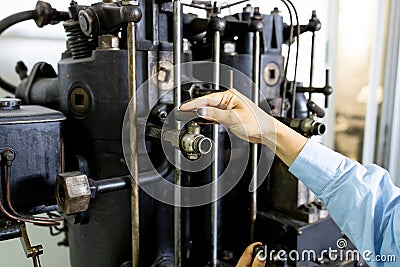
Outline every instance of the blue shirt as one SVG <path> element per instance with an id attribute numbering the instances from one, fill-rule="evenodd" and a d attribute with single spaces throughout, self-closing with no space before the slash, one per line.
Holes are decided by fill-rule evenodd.
<path id="1" fill-rule="evenodd" d="M 313 141 L 308 141 L 306 145 L 290 167 L 289 171 L 311 189 L 325 203 L 332 218 L 358 249 L 362 256 L 366 259 L 369 266 L 400 266 L 400 189 L 393 184 L 387 171 L 377 165 L 362 165 Z M 384 262 L 393 254 L 397 263 L 393 261 L 393 255 L 390 262 Z"/>

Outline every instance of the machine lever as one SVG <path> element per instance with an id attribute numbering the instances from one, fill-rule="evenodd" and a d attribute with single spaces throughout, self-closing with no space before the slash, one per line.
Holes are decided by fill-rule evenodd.
<path id="1" fill-rule="evenodd" d="M 333 93 L 333 89 L 331 85 L 329 85 L 329 69 L 327 69 L 326 72 L 326 79 L 325 86 L 323 87 L 305 87 L 299 86 L 297 88 L 297 92 L 300 93 L 304 93 L 306 92 L 311 94 L 312 93 L 320 93 L 325 95 L 325 108 L 329 107 L 328 106 L 328 96 L 332 94 Z"/>
<path id="2" fill-rule="evenodd" d="M 309 112 L 315 114 L 317 117 L 322 118 L 325 116 L 325 111 L 314 102 L 313 101 L 309 101 L 308 103 L 307 101 L 307 108 Z"/>

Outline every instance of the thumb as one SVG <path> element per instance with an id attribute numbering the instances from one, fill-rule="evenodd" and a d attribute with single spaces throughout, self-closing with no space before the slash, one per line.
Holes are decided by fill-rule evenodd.
<path id="1" fill-rule="evenodd" d="M 197 110 L 197 114 L 201 117 L 208 120 L 214 121 L 221 124 L 230 126 L 229 125 L 233 123 L 232 118 L 232 111 L 230 110 L 222 110 L 218 108 L 210 107 L 202 107 Z"/>
<path id="2" fill-rule="evenodd" d="M 264 260 L 260 260 L 259 255 L 258 257 L 258 253 L 257 255 L 254 259 L 253 263 L 251 267 L 264 267 L 266 263 L 266 261 Z"/>

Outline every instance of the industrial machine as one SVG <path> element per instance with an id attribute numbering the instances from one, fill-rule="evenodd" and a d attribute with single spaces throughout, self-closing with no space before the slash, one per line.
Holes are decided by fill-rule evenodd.
<path id="1" fill-rule="evenodd" d="M 298 61 L 282 53 L 283 46 L 298 50 L 301 33 L 319 31 L 321 25 L 314 11 L 307 25 L 299 25 L 296 10 L 290 0 L 281 0 L 290 12 L 290 23 L 286 25 L 277 7 L 268 14 L 262 14 L 247 1 L 222 5 L 208 1 L 194 1 L 190 4 L 175 0 L 104 1 L 85 6 L 72 0 L 67 12 L 56 11 L 50 4 L 39 1 L 35 9 L 11 15 L 0 22 L 0 33 L 16 23 L 33 19 L 39 27 L 62 22 L 66 31 L 67 45 L 55 71 L 48 63 L 38 62 L 29 72 L 23 62 L 17 62 L 16 70 L 21 80 L 20 84 L 13 85 L 0 78 L 0 86 L 16 96 L 0 100 L 0 152 L 1 157 L 0 240 L 21 238 L 27 256 L 32 258 L 35 266 L 40 266 L 39 256 L 43 251 L 42 246 L 30 244 L 25 224 L 30 223 L 50 228 L 53 235 L 66 235 L 62 245 L 69 246 L 72 267 L 117 266 L 234 266 L 245 247 L 253 241 L 263 241 L 272 251 L 315 250 L 319 254 L 311 260 L 295 259 L 280 260 L 275 253 L 268 266 L 345 266 L 320 252 L 329 247 L 335 247 L 341 233 L 320 201 L 289 173 L 286 166 L 266 147 L 249 144 L 234 137 L 221 126 L 202 120 L 194 112 L 182 112 L 179 108 L 183 102 L 218 91 L 235 88 L 278 119 L 307 137 L 324 134 L 325 126 L 316 119 L 324 116 L 324 110 L 311 100 L 311 94 L 323 94 L 327 98 L 332 92 L 327 75 L 326 86 L 318 88 L 287 79 L 288 64 Z M 243 12 L 221 17 L 221 9 L 244 4 Z M 205 17 L 183 12 L 183 5 L 205 11 Z"/>

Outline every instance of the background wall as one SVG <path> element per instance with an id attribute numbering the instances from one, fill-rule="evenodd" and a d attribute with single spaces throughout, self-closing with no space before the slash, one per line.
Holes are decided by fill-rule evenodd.
<path id="1" fill-rule="evenodd" d="M 370 67 L 371 57 L 375 34 L 374 28 L 377 18 L 377 11 L 375 10 L 376 0 L 357 0 L 351 1 L 341 0 L 339 8 L 338 19 L 337 62 L 336 111 L 337 115 L 336 134 L 335 150 L 355 160 L 361 161 L 362 157 L 362 145 L 366 111 L 369 89 Z M 374 75 L 380 75 L 379 72 Z"/>

